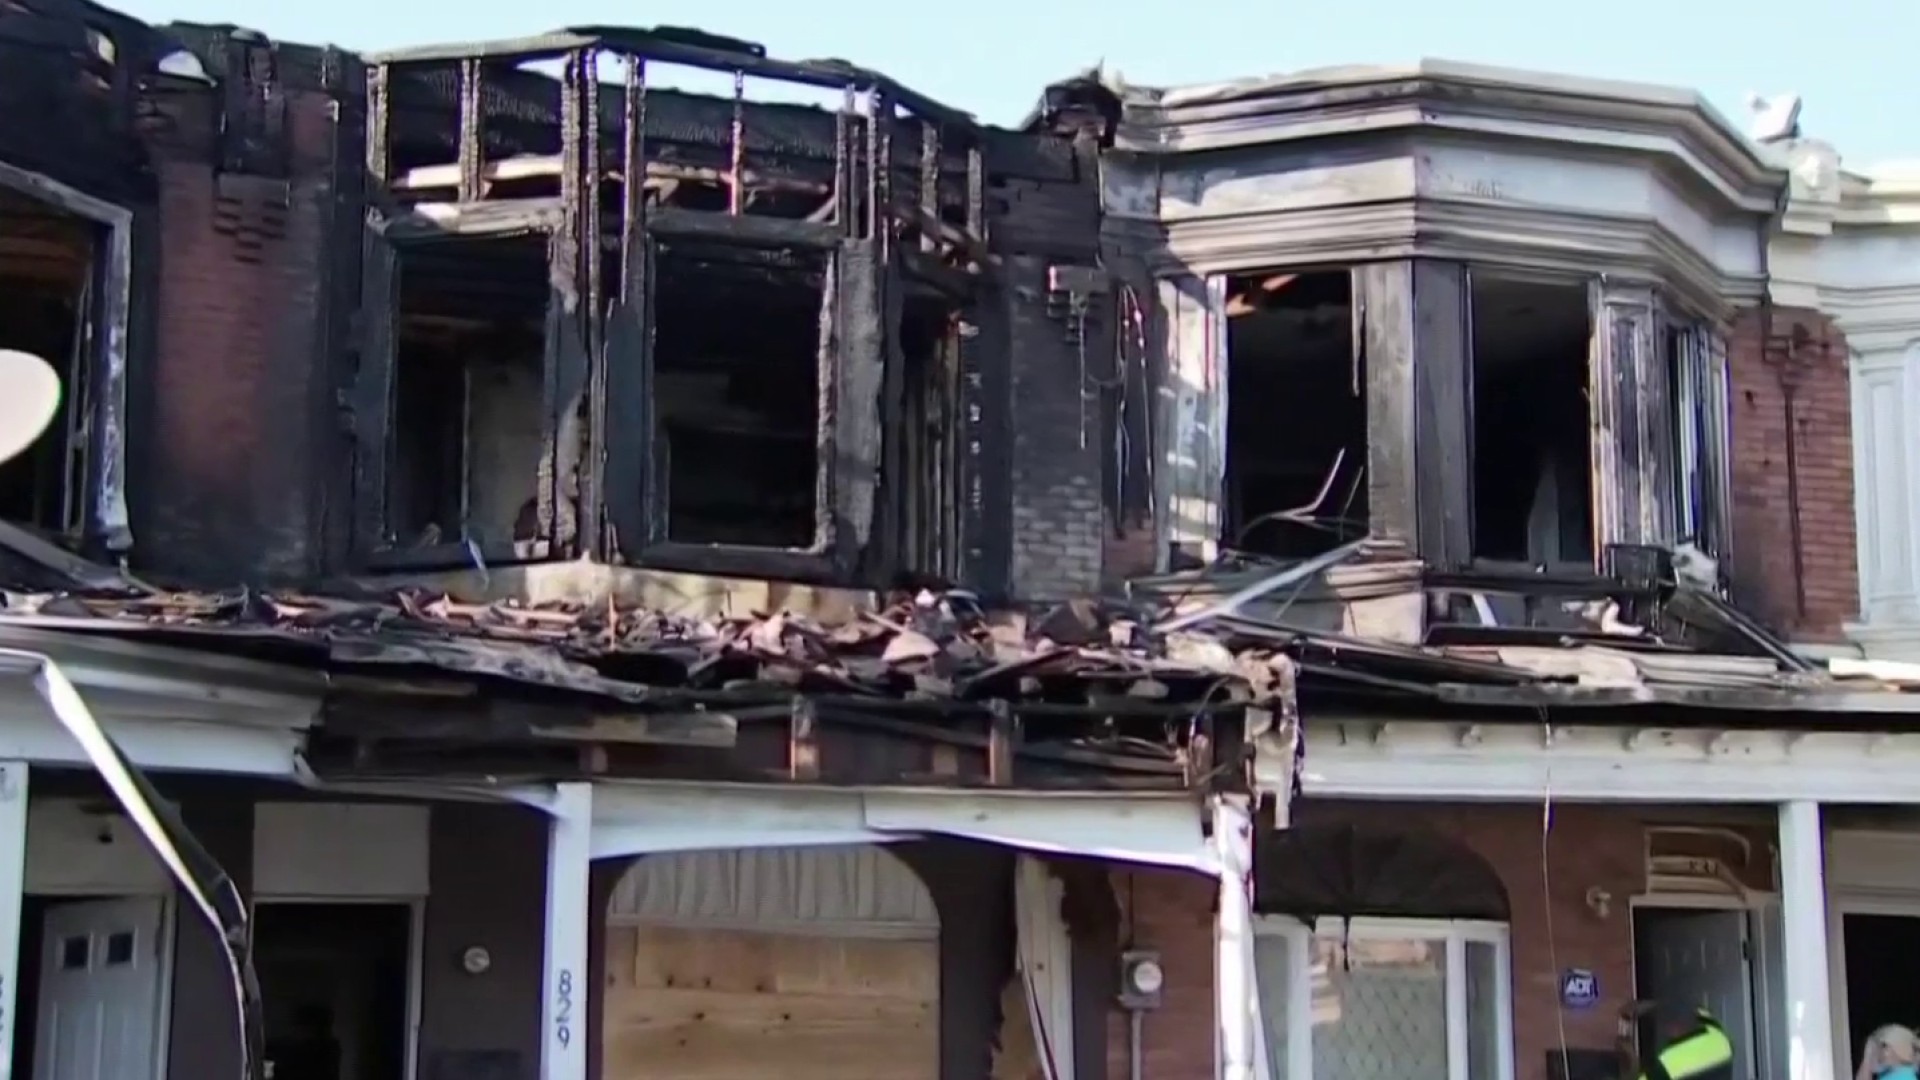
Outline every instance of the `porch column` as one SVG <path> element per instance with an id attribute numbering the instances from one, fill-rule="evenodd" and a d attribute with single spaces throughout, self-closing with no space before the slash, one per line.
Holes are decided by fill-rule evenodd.
<path id="1" fill-rule="evenodd" d="M 541 1080 L 586 1080 L 588 1073 L 588 1020 L 591 1003 L 589 971 L 589 890 L 592 820 L 592 784 L 576 782 L 558 784 L 550 810 L 544 937 Z"/>
<path id="2" fill-rule="evenodd" d="M 1789 1080 L 1834 1080 L 1833 1021 L 1829 982 L 1823 828 L 1820 803 L 1803 799 L 1780 805 L 1778 830 L 1781 865 L 1784 964 Z"/>
<path id="3" fill-rule="evenodd" d="M 21 904 L 25 883 L 25 852 L 27 836 L 28 789 L 28 766 L 22 762 L 0 762 L 0 1080 L 12 1080 Z"/>
<path id="4" fill-rule="evenodd" d="M 27 890 L 27 763 L 23 761 L 0 761 L 0 1080 L 13 1080 L 13 1001 L 19 997 L 15 983 L 19 981 L 19 900 Z"/>
<path id="5" fill-rule="evenodd" d="M 1212 818 L 1212 841 L 1220 877 L 1219 907 L 1216 926 L 1216 1013 L 1218 1029 L 1219 1080 L 1256 1080 L 1262 1071 L 1255 1066 L 1258 1049 L 1258 999 L 1252 966 L 1253 890 L 1252 820 L 1249 800 L 1245 796 L 1229 795 L 1214 799 Z"/>

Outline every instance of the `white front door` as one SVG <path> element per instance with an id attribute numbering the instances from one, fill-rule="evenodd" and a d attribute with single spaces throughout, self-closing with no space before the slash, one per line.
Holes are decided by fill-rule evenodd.
<path id="1" fill-rule="evenodd" d="M 1645 990 L 1672 1003 L 1707 1008 L 1725 1028 L 1736 1050 L 1733 1075 L 1738 1080 L 1754 1077 L 1752 994 L 1747 958 L 1747 912 L 1743 910 L 1715 911 L 1662 910 L 1643 914 L 1637 932 L 1635 963 L 1640 965 L 1640 980 Z"/>
<path id="2" fill-rule="evenodd" d="M 163 912 L 162 899 L 142 897 L 52 905 L 46 912 L 35 1043 L 33 1080 L 158 1080 L 157 1025 L 161 989 Z"/>

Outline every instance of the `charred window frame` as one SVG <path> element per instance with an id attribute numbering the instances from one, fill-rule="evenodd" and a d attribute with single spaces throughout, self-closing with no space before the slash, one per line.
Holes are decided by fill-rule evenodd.
<path id="1" fill-rule="evenodd" d="M 1586 332 L 1556 337 L 1553 352 L 1563 362 L 1585 364 L 1571 373 L 1572 426 L 1584 427 L 1587 474 L 1581 538 L 1592 542 L 1579 561 L 1546 562 L 1556 570 L 1593 569 L 1614 545 L 1671 547 L 1685 540 L 1723 563 L 1730 553 L 1729 382 L 1722 328 L 1655 284 L 1628 279 L 1546 275 L 1520 268 L 1429 259 L 1405 259 L 1352 266 L 1355 371 L 1363 371 L 1366 420 L 1365 471 L 1369 532 L 1404 542 L 1436 569 L 1511 565 L 1511 560 L 1484 557 L 1475 549 L 1476 456 L 1501 452 L 1481 445 L 1476 424 L 1476 279 L 1522 283 L 1534 292 L 1559 290 L 1556 312 L 1585 312 Z M 1166 471 L 1161 503 L 1169 563 L 1193 546 L 1208 560 L 1224 539 L 1227 463 L 1228 276 L 1168 278 L 1160 286 L 1167 327 L 1165 376 L 1176 398 L 1161 414 Z M 1318 268 L 1302 265 L 1271 268 L 1280 280 Z"/>
<path id="2" fill-rule="evenodd" d="M 432 231 L 468 234 L 525 226 L 529 209 L 559 213 L 552 249 L 554 281 L 573 303 L 548 349 L 549 433 L 577 454 L 550 459 L 553 518 L 541 507 L 544 548 L 516 545 L 516 558 L 591 556 L 668 569 L 810 578 L 869 577 L 919 557 L 914 547 L 958 550 L 956 537 L 929 544 L 917 524 L 958 518 L 937 508 L 897 506 L 920 464 L 897 431 L 905 396 L 899 372 L 903 311 L 929 292 L 962 306 L 986 266 L 980 132 L 970 119 L 851 64 L 775 62 L 757 45 L 688 31 L 607 31 L 404 51 L 374 58 L 369 75 L 369 188 Z M 675 537 L 660 445 L 662 404 L 658 369 L 661 277 L 688 248 L 814 263 L 824 288 L 815 354 L 814 528 L 782 544 L 690 542 Z M 755 213 L 752 176 L 776 174 L 753 159 L 755 112 L 769 105 L 743 99 L 746 76 L 839 90 L 845 104 L 832 112 L 825 205 L 801 218 Z M 374 561 L 419 561 L 376 524 L 388 457 L 373 441 L 396 418 L 370 411 L 391 400 L 391 341 L 363 359 L 354 423 L 361 432 L 359 532 Z M 425 70 L 436 84 L 437 127 L 413 127 L 414 139 L 438 145 L 438 152 L 397 165 L 389 160 L 390 82 Z M 492 83 L 504 70 L 555 59 L 565 66 L 543 107 L 559 115 L 558 137 L 534 152 L 525 147 L 526 71 L 504 76 L 519 82 L 495 95 Z M 649 76 L 664 64 L 731 73 L 735 88 L 730 117 L 712 123 L 724 100 L 649 89 Z M 393 295 L 371 227 L 367 255 L 366 336 Z M 471 545 L 443 545 L 431 558 L 446 563 L 475 561 Z M 724 192 L 720 199 L 673 200 L 675 189 Z M 457 96 L 458 135 L 446 133 L 452 96 Z M 497 116 L 497 99 L 523 115 Z M 548 205 L 524 197 L 537 186 Z"/>
<path id="3" fill-rule="evenodd" d="M 49 493 L 58 503 L 32 522 L 75 543 L 123 552 L 132 546 L 126 491 L 127 364 L 132 304 L 133 211 L 87 194 L 47 176 L 0 162 L 0 189 L 46 205 L 92 229 L 91 266 L 76 303 L 73 343 L 69 355 L 45 357 L 62 375 L 62 409 L 55 423 L 64 448 L 53 481 L 59 490 Z"/>
<path id="4" fill-rule="evenodd" d="M 802 579 L 877 578 L 885 569 L 952 570 L 958 566 L 965 468 L 959 463 L 963 388 L 957 373 L 958 314 L 971 302 L 987 262 L 984 224 L 984 169 L 979 134 L 971 121 L 867 72 L 689 54 L 686 50 L 628 49 L 622 151 L 623 175 L 651 175 L 660 161 L 647 127 L 649 60 L 717 68 L 735 74 L 733 112 L 724 169 L 728 196 L 721 205 L 677 205 L 669 198 L 633 188 L 623 193 L 620 221 L 621 280 L 608 316 L 604 477 L 611 556 L 649 566 L 727 574 L 771 574 Z M 810 264 L 820 282 L 814 374 L 812 528 L 777 543 L 686 537 L 676 527 L 662 347 L 679 337 L 661 298 L 674 288 L 674 259 L 690 250 L 714 256 Z M 824 199 L 803 220 L 755 214 L 747 204 L 755 119 L 743 100 L 743 72 L 839 90 Z M 902 344 L 930 309 L 938 311 L 932 360 L 907 355 Z M 759 168 L 778 173 L 772 154 Z"/>
<path id="5" fill-rule="evenodd" d="M 482 121 L 480 65 L 475 61 L 457 64 L 462 135 L 459 188 L 454 200 L 412 199 L 406 184 L 392 184 L 392 67 L 383 63 L 369 68 L 367 151 L 369 202 L 362 260 L 361 349 L 350 400 L 355 443 L 354 533 L 360 563 L 374 570 L 502 564 L 574 557 L 588 549 L 579 490 L 582 402 L 596 327 L 592 307 L 580 286 L 589 245 L 583 235 L 582 169 L 576 140 L 564 138 L 567 148 L 554 171 L 561 190 L 554 195 L 484 199 L 467 145 L 477 146 Z M 420 434 L 398 408 L 403 379 L 403 290 L 410 261 L 434 255 L 476 256 L 483 247 L 518 241 L 544 248 L 545 280 L 545 310 L 539 335 L 540 441 L 527 511 L 515 515 L 510 536 L 477 535 L 469 518 L 477 469 L 473 454 L 471 375 L 466 356 L 455 358 L 463 391 L 453 422 L 450 438 L 444 479 L 453 478 L 457 523 L 400 521 L 394 493 L 404 474 L 398 456 L 407 438 Z M 578 124 L 578 105 L 563 108 L 563 125 Z M 566 101 L 575 103 L 580 81 L 570 73 Z"/>

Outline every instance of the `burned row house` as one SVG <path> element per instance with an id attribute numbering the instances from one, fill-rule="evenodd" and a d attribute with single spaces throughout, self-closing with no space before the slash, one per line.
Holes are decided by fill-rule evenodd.
<path id="1" fill-rule="evenodd" d="M 1545 1080 L 1634 1074 L 1646 1000 L 1696 1000 L 1728 1021 L 1742 1080 L 1846 1074 L 1862 1034 L 1898 1012 L 1901 913 L 1874 868 L 1903 859 L 1919 794 L 1904 669 L 1830 659 L 1855 608 L 1846 343 L 1820 313 L 1775 302 L 1767 252 L 1799 189 L 1778 160 L 1690 93 L 1455 65 L 1341 69 L 1219 87 L 1144 91 L 1095 72 L 1049 87 L 1024 126 L 999 128 L 849 61 L 782 61 L 756 43 L 687 29 L 596 28 L 379 54 L 288 44 L 236 27 L 147 26 L 80 0 L 0 0 L 0 344 L 47 358 L 67 389 L 57 422 L 1 472 L 0 1061 L 31 1080 L 296 1075 L 385 1080 L 841 1077 Z"/>

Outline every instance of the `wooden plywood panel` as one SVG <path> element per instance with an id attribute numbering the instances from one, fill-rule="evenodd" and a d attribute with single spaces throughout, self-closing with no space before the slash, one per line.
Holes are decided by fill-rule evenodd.
<path id="1" fill-rule="evenodd" d="M 754 1080 L 777 1075 L 786 1080 L 931 1080 L 938 1075 L 938 949 L 937 942 L 813 937 L 806 935 L 617 925 L 607 931 L 604 1080 Z"/>

